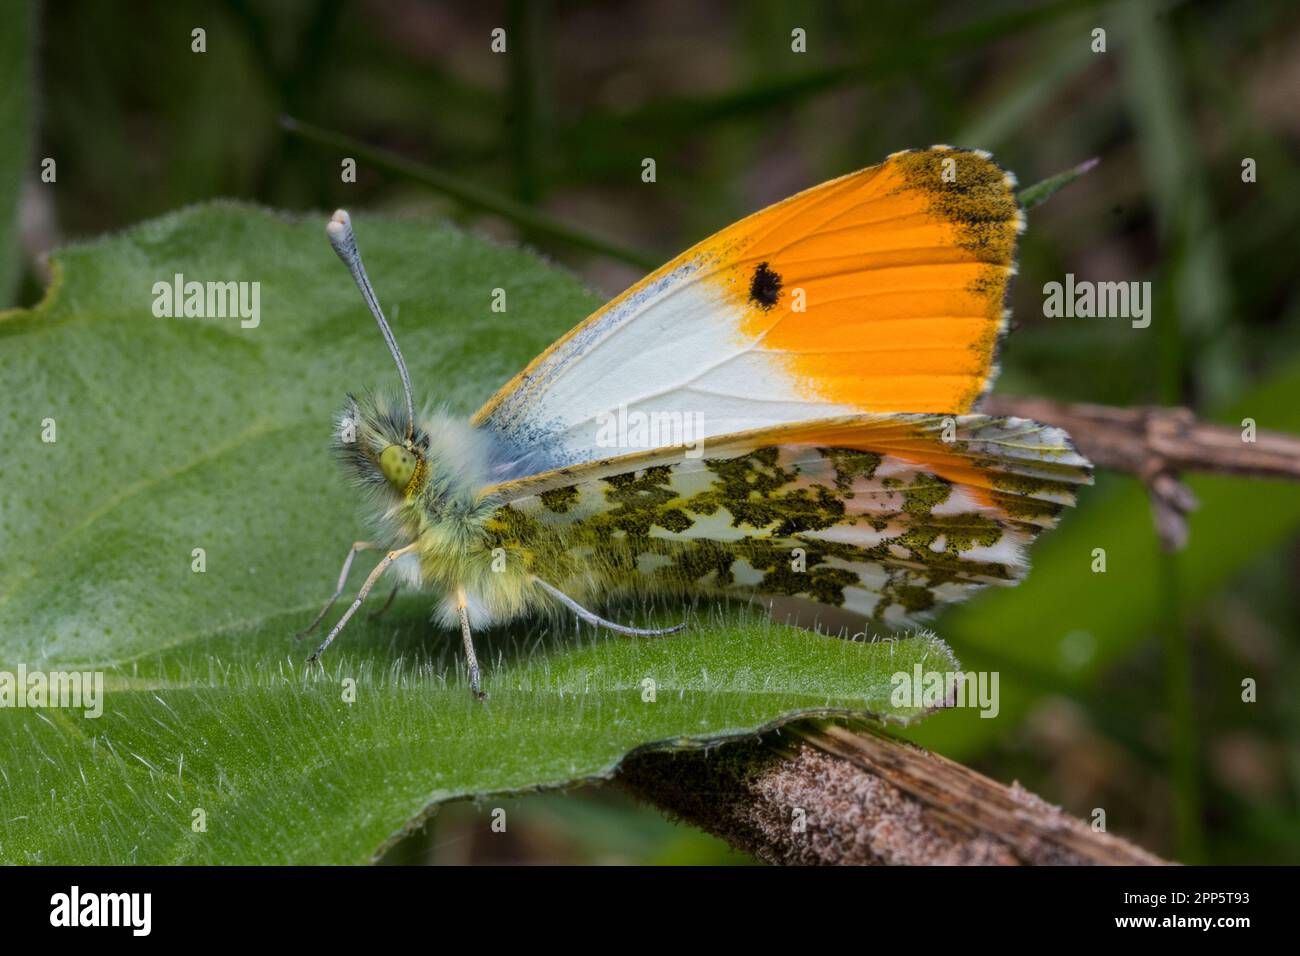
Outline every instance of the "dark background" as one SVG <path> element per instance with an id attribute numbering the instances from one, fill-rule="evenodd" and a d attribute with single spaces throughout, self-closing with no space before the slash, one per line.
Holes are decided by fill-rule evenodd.
<path id="1" fill-rule="evenodd" d="M 904 148 L 942 142 L 989 149 L 1026 186 L 1096 156 L 1100 167 L 1029 215 L 999 391 L 1119 405 L 1186 403 L 1212 418 L 1280 381 L 1273 399 L 1294 408 L 1300 396 L 1284 387 L 1300 356 L 1300 301 L 1295 284 L 1300 193 L 1300 7 L 1288 2 L 979 3 L 649 2 L 425 3 L 414 0 L 168 3 L 80 2 L 48 3 L 38 12 L 30 154 L 58 157 L 58 188 L 23 192 L 21 304 L 40 298 L 45 250 L 213 197 L 241 197 L 288 210 L 373 209 L 414 217 L 446 216 L 505 239 L 531 244 L 612 295 L 659 262 L 760 206 Z M 1020 647 L 1008 646 L 1002 670 L 1032 691 L 1031 707 L 972 742 L 956 714 L 933 717 L 919 738 L 1003 781 L 1015 780 L 1082 817 L 1104 806 L 1112 829 L 1184 862 L 1300 862 L 1300 626 L 1300 542 L 1290 517 L 1246 556 L 1189 599 L 1176 565 L 1111 572 L 1145 575 L 1170 603 L 1161 629 L 1124 628 L 1122 605 L 1113 611 L 1120 652 L 1068 680 L 1016 668 Z M 394 861 L 744 862 L 713 839 L 675 825 L 611 790 L 511 800 L 508 838 L 489 834 L 489 807 L 453 806 L 391 855 Z M 1151 281 L 1157 318 L 1146 331 L 1115 321 L 1044 319 L 1042 285 L 1070 272 L 1082 279 Z M 283 114 L 412 160 L 437 188 L 353 148 L 289 134 L 278 120 Z M 1133 479 L 1106 475 L 1071 521 L 1097 516 Z M 1185 567 L 1202 568 L 1225 543 L 1194 527 Z M 594 250 L 557 237 L 554 222 L 608 239 Z M 1260 680 L 1260 702 L 1241 704 L 1241 675 Z M 340 182 L 340 157 L 358 158 L 358 182 Z M 1137 541 L 1154 537 L 1145 518 L 1123 529 Z M 508 54 L 490 51 L 490 32 L 507 29 Z M 207 53 L 190 52 L 190 30 L 206 29 Z M 657 183 L 641 182 L 642 158 L 656 158 Z M 1258 182 L 1242 183 L 1242 158 L 1257 161 Z M 806 30 L 807 53 L 791 52 L 793 28 Z M 515 203 L 543 217 L 485 212 Z M 1228 494 L 1213 527 L 1232 527 Z M 1094 29 L 1106 30 L 1106 52 L 1092 51 Z M 1051 625 L 1052 607 L 1027 608 Z"/>

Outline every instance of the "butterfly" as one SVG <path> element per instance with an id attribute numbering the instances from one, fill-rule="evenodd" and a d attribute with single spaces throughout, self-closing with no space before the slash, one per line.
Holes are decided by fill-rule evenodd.
<path id="1" fill-rule="evenodd" d="M 405 362 L 362 264 L 349 216 L 340 209 L 326 226 L 330 241 L 356 282 L 393 355 L 403 392 L 352 395 L 336 422 L 334 445 L 345 471 L 370 499 L 378 536 L 351 546 L 333 596 L 307 630 L 314 630 L 341 594 L 356 553 L 375 548 L 386 553 L 310 660 L 318 660 L 383 575 L 436 595 L 434 621 L 461 631 L 472 693 L 484 697 L 472 631 L 549 608 L 624 634 L 657 635 L 681 630 L 632 628 L 604 619 L 589 607 L 615 595 L 795 598 L 848 610 L 888 627 L 907 624 L 988 585 L 1012 585 L 1027 573 L 1026 547 L 1091 481 L 1091 466 L 1058 427 L 974 411 L 997 373 L 996 352 L 1009 320 L 1005 302 L 1024 216 L 1014 195 L 1015 180 L 983 152 L 938 146 L 893 154 L 884 162 L 809 189 L 741 220 L 679 255 L 581 322 L 501 388 L 468 422 L 440 413 L 417 413 Z"/>

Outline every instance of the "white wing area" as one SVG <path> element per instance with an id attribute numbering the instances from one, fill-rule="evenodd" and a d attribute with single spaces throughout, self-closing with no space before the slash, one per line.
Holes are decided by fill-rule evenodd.
<path id="1" fill-rule="evenodd" d="M 763 351 L 760 338 L 741 338 L 722 287 L 712 282 L 694 281 L 707 265 L 690 261 L 640 288 L 583 327 L 522 378 L 480 424 L 515 450 L 499 480 L 643 449 L 681 444 L 774 424 L 838 416 L 856 411 L 852 406 L 799 398 L 796 379 Z"/>

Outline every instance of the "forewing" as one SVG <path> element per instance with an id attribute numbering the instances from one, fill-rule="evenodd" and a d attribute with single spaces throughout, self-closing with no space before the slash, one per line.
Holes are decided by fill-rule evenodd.
<path id="1" fill-rule="evenodd" d="M 1014 196 L 1014 181 L 984 153 L 937 147 L 894 154 L 886 162 L 810 189 L 730 226 L 671 261 L 573 329 L 500 390 L 475 416 L 475 424 L 492 432 L 506 453 L 505 478 L 593 460 L 610 451 L 601 429 L 614 411 L 696 417 L 706 438 L 772 425 L 861 412 L 968 412 L 991 380 L 1017 233 L 1023 221 Z"/>
<path id="2" fill-rule="evenodd" d="M 597 600 L 614 593 L 708 593 L 802 597 L 893 623 L 905 622 L 989 584 L 1014 584 L 1028 569 L 1025 547 L 1073 501 L 1076 485 L 1091 482 L 1090 467 L 1059 429 L 1020 419 L 982 416 L 852 416 L 719 438 L 700 458 L 649 452 L 556 471 L 504 485 L 494 491 L 503 502 L 490 525 L 493 543 L 527 564 L 531 572 L 580 599 Z"/>

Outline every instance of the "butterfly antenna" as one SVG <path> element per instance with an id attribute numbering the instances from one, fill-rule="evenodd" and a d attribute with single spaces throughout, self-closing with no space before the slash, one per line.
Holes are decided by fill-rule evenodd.
<path id="1" fill-rule="evenodd" d="M 406 440 L 409 447 L 413 438 L 414 422 L 413 397 L 406 364 L 392 332 L 383 314 L 359 253 L 348 213 L 341 209 L 335 212 L 326 227 L 327 235 L 335 252 L 348 268 L 382 333 L 396 364 L 404 389 L 408 418 Z"/>
<path id="2" fill-rule="evenodd" d="M 643 629 L 621 625 L 603 618 L 582 606 L 576 601 L 553 586 L 539 578 L 534 576 L 531 580 L 583 620 L 619 633 L 637 636 L 659 636 L 679 632 L 685 629 L 686 623 L 663 629 Z"/>

